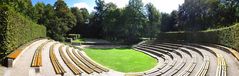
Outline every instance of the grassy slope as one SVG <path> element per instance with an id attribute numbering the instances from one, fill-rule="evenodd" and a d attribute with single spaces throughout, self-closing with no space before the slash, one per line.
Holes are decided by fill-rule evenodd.
<path id="1" fill-rule="evenodd" d="M 126 72 L 137 72 L 144 71 L 148 70 L 152 68 L 157 64 L 157 60 L 143 53 L 135 51 L 131 49 L 124 48 L 110 49 L 96 49 L 86 48 L 85 51 L 87 54 L 89 56 L 94 60 L 99 63 L 105 66 L 115 70 L 117 71 Z"/>

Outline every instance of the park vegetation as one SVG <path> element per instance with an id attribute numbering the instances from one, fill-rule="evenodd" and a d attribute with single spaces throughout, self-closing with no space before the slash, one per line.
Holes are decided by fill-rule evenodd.
<path id="1" fill-rule="evenodd" d="M 175 10 L 170 13 L 166 13 L 158 11 L 152 3 L 145 4 L 140 0 L 129 0 L 128 4 L 123 8 L 119 8 L 113 3 L 105 3 L 104 0 L 95 0 L 96 6 L 94 7 L 95 11 L 89 13 L 86 8 L 68 7 L 64 0 L 57 0 L 53 5 L 49 4 L 45 4 L 40 2 L 34 5 L 33 6 L 31 0 L 4 0 L 0 2 L 1 6 L 5 6 L 6 5 L 10 7 L 14 10 L 16 14 L 12 13 L 13 16 L 18 15 L 20 19 L 14 20 L 15 23 L 11 24 L 22 24 L 17 22 L 25 21 L 23 23 L 31 25 L 25 25 L 25 29 L 23 29 L 20 27 L 13 26 L 13 29 L 22 30 L 28 30 L 27 28 L 36 27 L 40 27 L 45 26 L 47 36 L 55 40 L 61 41 L 65 41 L 66 37 L 70 34 L 80 34 L 81 37 L 94 38 L 99 38 L 126 43 L 134 43 L 138 41 L 142 38 L 157 38 L 159 34 L 163 32 L 180 31 L 193 32 L 232 26 L 239 21 L 239 0 L 186 0 L 183 4 L 179 6 L 178 10 Z M 20 42 L 21 44 L 32 39 L 36 36 L 30 38 L 26 38 L 26 41 Z M 1 19 L 5 17 L 3 12 L 1 12 Z M 1 28 L 3 24 L 5 23 L 1 20 Z M 21 36 L 17 36 L 20 38 L 25 38 Z M 36 24 L 40 24 L 39 26 Z M 15 41 L 17 42 L 17 38 Z"/>
<path id="2" fill-rule="evenodd" d="M 0 41 L 0 48 L 1 52 L 0 53 L 2 57 L 2 54 L 8 53 L 20 46 L 37 38 L 44 37 L 46 37 L 46 29 L 43 25 L 39 25 L 35 23 L 29 19 L 24 17 L 24 16 L 17 12 L 13 10 L 14 9 L 8 6 L 0 6 Z"/>

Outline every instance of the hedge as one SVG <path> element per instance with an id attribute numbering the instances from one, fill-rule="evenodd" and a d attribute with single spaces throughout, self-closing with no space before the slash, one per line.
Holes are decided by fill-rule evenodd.
<path id="1" fill-rule="evenodd" d="M 237 50 L 239 50 L 239 23 L 238 23 L 234 25 L 229 27 L 218 29 L 211 30 L 207 31 L 195 32 L 171 32 L 163 33 L 159 33 L 158 36 L 157 40 L 162 41 L 179 42 L 185 42 L 202 43 L 211 43 L 218 44 L 233 48 Z"/>
<path id="2" fill-rule="evenodd" d="M 15 11 L 10 7 L 6 5 L 0 5 L 0 47 L 1 53 L 10 52 L 15 49 L 21 45 L 37 38 L 44 37 L 46 37 L 46 29 L 43 25 L 39 25 L 35 23 L 29 19 L 24 17 L 24 16 L 19 13 Z"/>

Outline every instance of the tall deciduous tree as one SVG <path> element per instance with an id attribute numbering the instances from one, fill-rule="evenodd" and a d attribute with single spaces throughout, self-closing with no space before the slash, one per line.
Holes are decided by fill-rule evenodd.
<path id="1" fill-rule="evenodd" d="M 118 40 L 119 35 L 118 33 L 120 29 L 122 29 L 120 26 L 120 21 L 119 23 L 121 16 L 121 12 L 119 8 L 118 9 L 116 5 L 112 3 L 107 3 L 109 4 L 106 4 L 107 9 L 108 8 L 105 12 L 104 20 L 102 22 L 102 26 L 103 24 L 102 29 L 102 33 L 103 37 L 109 40 Z"/>
<path id="2" fill-rule="evenodd" d="M 145 33 L 147 37 L 152 38 L 156 37 L 158 33 L 160 30 L 160 17 L 161 19 L 159 11 L 154 7 L 152 3 L 148 3 L 150 4 L 146 4 L 145 8 L 146 7 L 147 18 L 148 18 L 147 24 L 144 29 L 145 29 L 145 32 L 143 33 Z"/>
<path id="3" fill-rule="evenodd" d="M 58 37 L 57 36 L 57 40 L 59 40 L 63 41 L 64 39 L 64 37 L 68 31 L 72 29 L 76 24 L 76 17 L 72 14 L 70 10 L 67 6 L 65 2 L 62 0 L 57 0 L 54 5 L 55 13 L 57 14 L 55 14 L 57 18 L 56 19 L 56 25 L 53 27 L 56 27 L 55 31 Z"/>
<path id="4" fill-rule="evenodd" d="M 125 37 L 124 35 L 126 41 L 129 42 L 134 42 L 138 40 L 142 35 L 143 31 L 143 28 L 146 23 L 146 18 L 144 14 L 143 5 L 144 5 L 142 1 L 143 0 L 129 0 L 129 4 L 128 4 L 123 12 L 123 15 L 124 21 L 121 21 L 125 23 L 121 26 L 124 28 L 122 33 L 125 35 Z"/>
<path id="5" fill-rule="evenodd" d="M 27 17 L 33 19 L 35 21 L 34 19 L 36 10 L 33 8 L 31 0 L 1 0 L 0 4 L 1 3 L 2 4 L 6 4 L 12 7 L 18 12 L 22 13 L 23 14 Z"/>
<path id="6" fill-rule="evenodd" d="M 89 22 L 89 14 L 87 9 L 86 8 L 82 8 L 80 9 L 76 7 L 72 7 L 71 10 L 72 13 L 76 16 L 77 22 L 76 26 L 69 32 L 71 33 L 75 33 L 80 34 L 84 36 L 85 35 L 85 31 L 89 30 L 86 28 Z"/>

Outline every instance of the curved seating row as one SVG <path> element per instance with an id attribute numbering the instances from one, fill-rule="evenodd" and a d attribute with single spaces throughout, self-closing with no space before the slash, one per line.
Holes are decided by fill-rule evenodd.
<path id="1" fill-rule="evenodd" d="M 84 64 L 95 71 L 95 72 L 100 73 L 104 72 L 100 69 L 96 67 L 84 59 L 81 55 L 77 54 L 77 52 L 75 51 L 73 51 L 73 54 Z"/>
<path id="2" fill-rule="evenodd" d="M 42 66 L 42 51 L 44 46 L 49 42 L 51 41 L 47 41 L 43 43 L 36 49 L 34 56 L 33 55 L 33 59 L 31 65 L 31 67 L 38 67 Z"/>
<path id="3" fill-rule="evenodd" d="M 145 51 L 148 52 L 152 52 L 156 54 L 159 53 L 157 54 L 164 55 L 160 57 L 165 57 L 165 59 L 166 59 L 164 63 L 156 69 L 152 70 L 148 72 L 144 73 L 144 75 L 150 75 L 157 72 L 166 67 L 169 63 L 170 62 L 172 62 L 173 58 L 172 59 L 171 55 L 159 52 L 151 50 L 151 49 L 144 48 L 138 47 L 134 47 L 134 49 L 139 50 Z"/>
<path id="4" fill-rule="evenodd" d="M 156 48 L 143 46 L 137 46 L 139 47 L 134 47 L 134 48 L 146 51 L 157 52 L 159 52 L 166 55 L 171 56 L 169 57 L 173 60 L 172 61 L 168 63 L 168 62 L 163 64 L 161 68 L 160 66 L 157 70 L 147 73 L 145 73 L 146 75 L 150 74 L 154 74 L 153 73 L 157 75 L 161 75 L 169 70 L 174 67 L 177 61 L 178 61 L 176 57 L 175 59 L 172 55 L 172 53 L 164 50 L 163 51 Z M 180 56 L 179 58 L 181 58 Z"/>
<path id="5" fill-rule="evenodd" d="M 151 49 L 151 51 L 157 51 L 161 50 L 162 54 L 166 54 L 167 56 L 167 53 L 163 53 L 166 51 L 168 51 L 168 53 L 171 53 L 173 60 L 175 57 L 175 55 L 173 53 L 177 54 L 179 56 L 184 54 L 180 52 L 182 52 L 186 53 L 188 55 L 193 58 L 193 59 L 187 69 L 183 69 L 187 72 L 183 72 L 179 75 L 190 75 L 195 67 L 197 66 L 197 71 L 196 69 L 193 75 L 195 74 L 195 76 L 202 76 L 215 74 L 217 76 L 226 76 L 228 69 L 227 71 L 228 66 L 224 56 L 227 56 L 227 53 L 232 55 L 236 58 L 238 62 L 239 58 L 239 53 L 235 50 L 224 46 L 213 44 L 208 44 L 210 45 L 204 44 L 205 45 L 200 44 L 184 43 L 185 44 L 177 43 L 157 43 L 153 42 L 155 43 L 146 43 L 148 44 L 143 43 L 139 45 L 138 45 L 135 47 L 139 46 L 142 48 L 140 49 L 148 48 L 146 49 Z M 215 70 L 216 70 L 215 73 L 211 73 L 207 74 L 207 73 L 209 70 L 209 66 L 217 64 L 216 65 L 216 67 L 217 66 Z M 195 57 L 194 53 L 191 52 L 193 51 L 196 52 L 195 54 L 199 54 L 202 58 L 204 60 L 197 65 L 197 57 Z M 174 73 L 170 73 L 174 71 L 170 70 L 171 71 L 166 73 L 160 72 L 164 74 L 161 75 L 175 75 Z M 178 65 L 182 62 L 178 61 L 179 64 L 174 66 L 175 67 L 180 66 Z M 235 65 L 237 64 L 234 64 L 230 63 L 230 66 Z M 181 57 L 182 59 L 183 61 L 185 57 Z M 226 59 L 229 59 L 231 57 L 226 57 Z M 177 53 L 173 52 L 175 51 L 179 52 Z M 225 53 L 222 52 L 222 51 L 227 52 Z M 212 60 L 210 59 L 212 56 Z M 189 62 L 188 60 L 186 63 Z M 165 68 L 164 66 L 163 70 Z M 209 71 L 212 72 L 212 70 Z M 187 50 L 188 49 L 190 50 Z M 162 51 L 163 49 L 163 52 Z M 180 61 L 180 58 L 179 59 Z M 218 60 L 215 60 L 216 59 Z M 218 63 L 215 63 L 216 62 Z"/>
<path id="6" fill-rule="evenodd" d="M 7 56 L 7 64 L 8 62 L 7 66 L 10 67 L 12 67 L 17 59 L 17 57 L 19 57 L 25 49 L 29 48 L 29 46 L 30 46 L 36 42 L 40 41 L 41 40 L 43 39 L 37 39 L 35 40 L 34 40 L 23 45 L 19 47 L 12 52 L 8 55 Z"/>
<path id="7" fill-rule="evenodd" d="M 66 72 L 60 64 L 57 58 L 56 57 L 55 53 L 54 52 L 54 48 L 57 43 L 54 43 L 50 48 L 50 59 L 54 69 L 57 75 L 58 74 L 64 75 L 65 72 L 66 74 Z"/>
<path id="8" fill-rule="evenodd" d="M 94 72 L 93 70 L 87 67 L 79 61 L 78 60 L 77 58 L 73 57 L 73 54 L 69 51 L 72 51 L 68 48 L 70 47 L 67 47 L 66 51 L 68 55 L 71 59 L 77 66 L 83 70 L 88 74 L 90 74 Z"/>
<path id="9" fill-rule="evenodd" d="M 78 54 L 85 60 L 90 64 L 94 66 L 94 67 L 99 69 L 103 71 L 104 72 L 109 72 L 109 70 L 105 68 L 100 66 L 94 62 L 92 61 L 81 53 L 82 52 L 78 51 Z"/>
<path id="10" fill-rule="evenodd" d="M 79 75 L 83 72 L 79 69 L 71 62 L 70 61 L 67 57 L 63 51 L 64 44 L 63 46 L 62 44 L 59 48 L 59 52 L 61 57 L 64 62 L 72 72 L 76 75 Z"/>
<path id="11" fill-rule="evenodd" d="M 181 59 L 181 61 L 179 61 L 177 60 L 172 62 L 171 64 L 174 64 L 174 67 L 169 67 L 170 66 L 164 67 L 161 69 L 165 69 L 167 70 L 160 70 L 155 72 L 158 72 L 157 75 L 162 75 L 169 76 L 174 75 L 180 70 L 182 70 L 182 69 L 185 65 L 187 63 L 185 57 L 183 57 L 183 54 L 181 52 L 185 52 L 184 53 L 188 55 L 192 58 L 192 60 L 189 65 L 188 65 L 186 69 L 184 69 L 184 72 L 183 72 L 178 75 L 188 75 L 186 76 L 190 75 L 191 72 L 192 74 L 193 69 L 196 67 L 197 63 L 196 64 L 197 60 L 196 62 L 197 58 L 196 55 L 192 54 L 191 51 L 195 51 L 196 52 L 204 58 L 204 56 L 201 52 L 196 49 L 195 49 L 192 47 L 187 46 L 185 47 L 185 45 L 175 44 L 177 45 L 168 43 L 156 44 L 150 44 L 152 43 L 147 44 L 141 43 L 143 44 L 138 45 L 135 47 L 134 48 L 142 50 L 149 50 L 149 48 L 151 52 L 156 50 L 157 51 L 161 52 L 163 54 L 167 55 L 169 54 L 173 60 L 174 58 L 174 57 L 172 53 L 174 53 L 180 57 Z M 209 60 L 205 60 L 205 62 L 203 62 L 203 68 L 201 69 L 203 73 L 207 72 L 206 69 L 208 69 L 209 64 Z M 191 50 L 188 50 L 181 48 L 182 47 L 189 49 Z M 177 63 L 175 62 L 178 61 L 178 64 L 176 65 L 173 63 Z M 167 69 L 169 68 L 170 68 L 170 71 Z M 167 72 L 168 72 L 170 73 L 164 74 Z M 202 75 L 204 74 L 199 74 Z M 179 51 L 180 51 L 181 51 L 180 53 Z M 160 57 L 162 57 L 161 55 Z M 149 74 L 151 74 L 150 72 Z"/>

